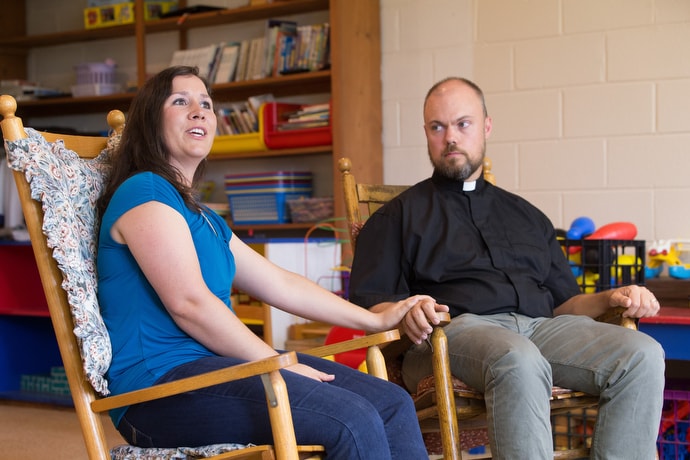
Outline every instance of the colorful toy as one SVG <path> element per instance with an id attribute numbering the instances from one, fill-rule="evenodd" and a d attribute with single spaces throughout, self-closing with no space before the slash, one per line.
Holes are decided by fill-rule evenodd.
<path id="1" fill-rule="evenodd" d="M 668 272 L 669 276 L 677 279 L 690 279 L 690 264 L 683 263 L 680 258 L 683 243 L 687 243 L 687 240 L 661 240 L 653 242 L 648 252 L 647 264 L 645 270 L 645 275 L 650 278 L 657 276 L 661 273 L 664 264 L 668 264 Z"/>
<path id="2" fill-rule="evenodd" d="M 633 223 L 627 222 L 615 222 L 604 225 L 586 237 L 586 239 L 592 239 L 631 240 L 635 238 L 637 234 L 637 228 Z"/>
<path id="3" fill-rule="evenodd" d="M 584 273 L 580 272 L 581 274 L 576 277 L 578 285 L 581 287 L 582 292 L 587 293 L 593 293 L 597 291 L 597 282 L 601 276 L 599 274 L 586 271 Z"/>
<path id="4" fill-rule="evenodd" d="M 642 266 L 642 261 L 634 255 L 630 254 L 621 254 L 617 256 L 615 267 L 611 267 L 611 273 L 612 283 L 618 285 L 624 284 L 626 277 L 630 280 L 634 279 L 634 275 L 637 273 L 637 268 Z M 626 281 L 628 284 L 630 281 Z"/>
<path id="5" fill-rule="evenodd" d="M 593 220 L 587 217 L 579 217 L 574 219 L 569 229 L 566 233 L 566 237 L 569 239 L 581 239 L 593 233 L 596 228 Z"/>
<path id="6" fill-rule="evenodd" d="M 605 225 L 578 239 L 597 240 L 601 239 L 614 240 L 631 240 L 635 238 L 637 234 L 637 228 L 633 223 L 627 222 L 614 222 Z M 574 220 L 569 231 L 574 234 L 583 233 L 589 230 L 593 225 L 588 218 L 582 217 Z M 570 246 L 567 251 L 570 255 L 578 253 L 582 248 L 579 246 Z"/>

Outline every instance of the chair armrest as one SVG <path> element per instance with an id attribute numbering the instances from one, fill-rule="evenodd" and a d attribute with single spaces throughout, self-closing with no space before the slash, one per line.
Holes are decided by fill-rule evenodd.
<path id="1" fill-rule="evenodd" d="M 138 403 L 154 400 L 223 383 L 268 373 L 293 365 L 297 363 L 297 357 L 295 352 L 288 352 L 279 355 L 226 368 L 162 384 L 139 390 L 95 400 L 91 403 L 92 411 L 101 412 Z"/>
<path id="2" fill-rule="evenodd" d="M 618 325 L 624 327 L 631 329 L 636 330 L 638 329 L 637 324 L 637 320 L 633 318 L 623 317 L 622 314 L 626 309 L 623 307 L 617 307 L 610 309 L 602 315 L 596 318 L 597 321 Z"/>
<path id="3" fill-rule="evenodd" d="M 313 348 L 304 351 L 301 353 L 319 357 L 323 357 L 379 345 L 395 341 L 400 339 L 400 334 L 398 330 L 389 330 L 383 332 L 371 334 L 341 342 L 331 344 Z"/>
<path id="4" fill-rule="evenodd" d="M 307 350 L 304 353 L 314 356 L 323 357 L 360 349 L 367 348 L 366 358 L 367 370 L 369 374 L 388 381 L 385 359 L 379 346 L 400 340 L 400 334 L 398 330 L 389 330 L 365 336 Z"/>

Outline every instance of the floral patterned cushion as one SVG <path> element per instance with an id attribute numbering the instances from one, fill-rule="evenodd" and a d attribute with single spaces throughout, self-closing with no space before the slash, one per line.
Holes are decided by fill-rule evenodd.
<path id="1" fill-rule="evenodd" d="M 96 254 L 98 227 L 95 204 L 102 191 L 109 170 L 108 159 L 109 153 L 117 144 L 119 137 L 115 136 L 109 139 L 107 148 L 96 158 L 89 160 L 80 159 L 76 153 L 66 148 L 63 142 L 48 143 L 36 130 L 26 128 L 27 138 L 5 143 L 10 168 L 24 173 L 30 185 L 32 198 L 41 202 L 44 213 L 43 231 L 64 278 L 62 286 L 66 291 L 74 322 L 74 332 L 80 346 L 85 374 L 96 391 L 104 396 L 110 393 L 104 375 L 110 365 L 112 354 L 109 336 L 101 317 L 97 300 Z"/>
<path id="2" fill-rule="evenodd" d="M 202 447 L 158 448 L 141 448 L 128 445 L 120 445 L 111 449 L 111 460 L 189 460 L 202 458 L 206 458 L 235 450 L 242 449 L 249 446 L 238 444 L 216 444 Z"/>

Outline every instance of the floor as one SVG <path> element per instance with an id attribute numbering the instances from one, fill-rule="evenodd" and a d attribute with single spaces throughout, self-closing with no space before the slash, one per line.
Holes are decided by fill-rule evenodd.
<path id="1" fill-rule="evenodd" d="M 86 460 L 87 456 L 76 415 L 71 408 L 0 401 L 0 442 L 1 450 L 0 457 L 4 460 Z M 105 431 L 109 446 L 113 446 L 124 442 L 112 425 L 109 420 L 105 420 Z"/>

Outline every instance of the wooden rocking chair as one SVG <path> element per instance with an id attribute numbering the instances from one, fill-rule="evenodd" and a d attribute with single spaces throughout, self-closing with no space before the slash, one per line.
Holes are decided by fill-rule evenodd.
<path id="1" fill-rule="evenodd" d="M 433 375 L 422 380 L 416 389 L 408 389 L 414 399 L 421 428 L 424 433 L 440 433 L 443 459 L 461 460 L 461 449 L 489 443 L 485 428 L 486 412 L 483 395 L 465 384 L 450 373 L 447 339 L 442 327 L 435 327 L 431 339 L 433 350 Z M 352 162 L 347 158 L 342 158 L 339 162 L 345 204 L 346 216 L 350 231 L 352 250 L 355 250 L 357 236 L 369 215 L 409 187 L 402 185 L 366 184 L 357 183 L 352 173 Z M 593 408 L 598 405 L 598 397 L 554 386 L 551 401 L 552 416 L 578 409 Z M 411 345 L 411 341 L 404 339 L 382 349 L 384 354 L 393 374 L 402 351 Z M 589 458 L 589 447 L 584 445 L 553 452 L 555 459 Z M 636 322 L 629 318 L 622 318 L 620 309 L 598 319 L 636 329 Z M 491 162 L 487 157 L 484 164 L 484 179 L 495 184 Z M 402 379 L 392 379 L 403 386 Z M 444 324 L 449 321 L 449 314 Z"/>
<path id="2" fill-rule="evenodd" d="M 119 111 L 111 111 L 107 118 L 113 134 L 108 138 L 49 134 L 23 128 L 22 119 L 15 116 L 17 105 L 12 96 L 2 95 L 0 99 L 1 127 L 10 166 L 13 172 L 59 348 L 89 459 L 93 460 L 150 458 L 165 459 L 173 458 L 258 459 L 296 460 L 300 458 L 321 458 L 325 455 L 323 446 L 297 446 L 295 437 L 287 391 L 279 370 L 297 362 L 297 355 L 293 352 L 115 396 L 103 397 L 107 390 L 104 374 L 109 363 L 110 344 L 96 301 L 95 253 L 97 229 L 95 202 L 101 191 L 108 166 L 107 155 L 115 146 L 124 123 L 124 115 Z M 258 375 L 262 377 L 273 434 L 273 445 L 243 446 L 232 444 L 176 449 L 145 449 L 124 445 L 110 450 L 107 444 L 100 414 L 111 409 L 156 399 L 226 382 Z M 398 331 L 390 331 L 318 349 L 314 354 L 324 356 L 371 346 L 372 367 L 386 366 L 376 344 L 398 339 Z"/>

